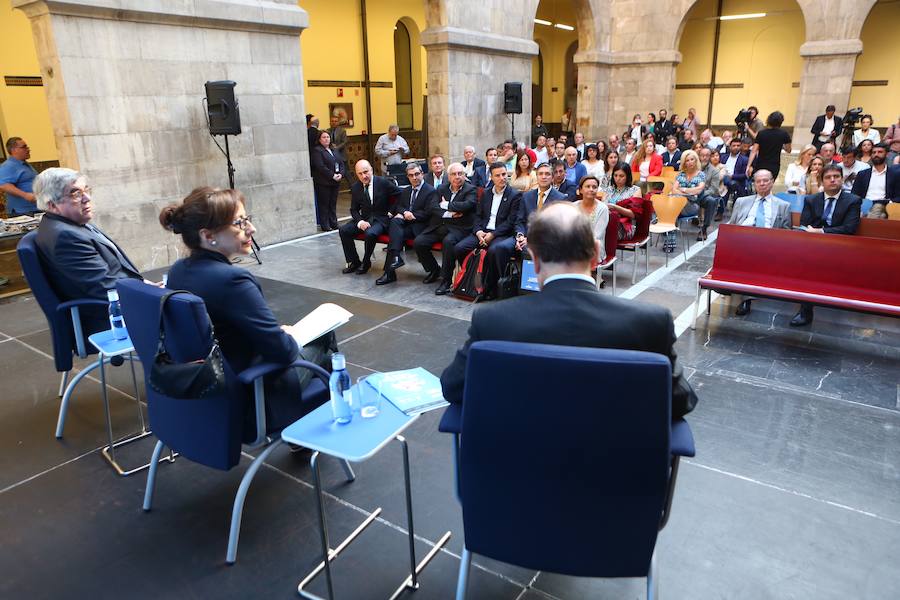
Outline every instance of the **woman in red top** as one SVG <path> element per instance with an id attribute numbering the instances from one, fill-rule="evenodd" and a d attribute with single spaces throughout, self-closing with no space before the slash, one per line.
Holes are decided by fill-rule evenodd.
<path id="1" fill-rule="evenodd" d="M 640 181 L 646 181 L 651 176 L 659 176 L 662 171 L 663 164 L 662 158 L 656 151 L 655 141 L 652 139 L 646 139 L 636 153 L 631 163 L 632 174 L 639 175 Z"/>

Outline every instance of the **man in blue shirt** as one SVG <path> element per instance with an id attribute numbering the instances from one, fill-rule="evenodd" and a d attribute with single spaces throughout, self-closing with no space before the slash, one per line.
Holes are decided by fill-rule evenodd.
<path id="1" fill-rule="evenodd" d="M 578 150 L 573 146 L 568 146 L 565 151 L 565 159 L 566 180 L 577 186 L 583 177 L 587 175 L 586 167 L 582 163 L 578 162 Z"/>
<path id="2" fill-rule="evenodd" d="M 8 157 L 0 166 L 0 188 L 6 195 L 6 206 L 7 214 L 11 217 L 28 213 L 32 213 L 37 210 L 32 189 L 32 185 L 37 173 L 26 161 L 30 158 L 30 150 L 27 144 L 22 138 L 12 137 L 7 140 L 6 146 Z"/>

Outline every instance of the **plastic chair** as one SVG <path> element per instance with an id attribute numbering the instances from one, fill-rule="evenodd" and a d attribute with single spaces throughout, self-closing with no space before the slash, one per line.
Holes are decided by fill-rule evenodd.
<path id="1" fill-rule="evenodd" d="M 662 235 L 676 230 L 680 235 L 682 240 L 682 247 L 685 259 L 687 258 L 686 252 L 685 239 L 683 232 L 677 224 L 680 219 L 680 214 L 688 202 L 687 198 L 679 196 L 666 196 L 657 194 L 652 196 L 653 204 L 657 218 L 657 223 L 650 225 L 648 233 Z M 668 263 L 668 253 L 666 253 L 666 267 Z"/>
<path id="2" fill-rule="evenodd" d="M 636 229 L 633 238 L 629 240 L 618 241 L 617 250 L 629 250 L 633 252 L 633 261 L 632 286 L 636 281 L 636 275 L 637 253 L 639 248 L 643 248 L 645 255 L 645 277 L 649 272 L 649 254 L 648 245 L 650 237 L 649 231 L 654 212 L 653 203 L 647 196 L 643 200 L 643 212 L 636 224 Z"/>
<path id="3" fill-rule="evenodd" d="M 655 540 L 670 516 L 680 457 L 694 455 L 693 437 L 686 421 L 671 422 L 671 365 L 667 356 L 637 351 L 557 346 L 499 341 L 480 341 L 470 346 L 464 403 L 447 408 L 440 429 L 457 435 L 457 491 L 461 499 L 465 538 L 456 594 L 458 600 L 465 597 L 471 561 L 474 553 L 525 568 L 583 577 L 647 577 L 648 598 L 657 597 Z M 541 378 L 532 385 L 510 388 L 508 378 L 524 372 L 541 372 Z M 553 403 L 552 398 L 568 398 L 567 404 Z"/>
<path id="4" fill-rule="evenodd" d="M 655 183 L 662 183 L 662 189 L 654 189 L 651 193 L 665 195 L 669 195 L 673 187 L 674 177 L 654 176 L 650 176 L 647 180 L 648 185 Z"/>
<path id="5" fill-rule="evenodd" d="M 47 321 L 51 333 L 54 363 L 57 372 L 62 373 L 58 394 L 61 400 L 55 436 L 58 440 L 62 438 L 68 406 L 73 392 L 77 384 L 86 376 L 101 365 L 100 360 L 90 364 L 80 371 L 69 382 L 69 376 L 73 367 L 74 357 L 84 359 L 93 354 L 97 354 L 97 349 L 86 343 L 87 334 L 83 329 L 80 314 L 80 308 L 91 306 L 108 307 L 107 301 L 96 299 L 85 299 L 61 301 L 51 286 L 44 273 L 35 243 L 36 230 L 24 235 L 17 245 L 17 253 L 25 278 Z M 143 414 L 138 395 L 136 378 L 132 361 L 132 375 L 141 422 L 143 430 Z M 127 355 L 121 358 L 131 361 L 135 360 L 133 356 Z M 103 364 L 112 363 L 112 358 L 104 358 Z"/>
<path id="6" fill-rule="evenodd" d="M 677 176 L 677 171 L 674 167 L 668 166 L 664 166 L 661 173 L 661 177 L 665 178 L 673 182 Z"/>
<path id="7" fill-rule="evenodd" d="M 871 209 L 873 205 L 873 201 L 869 199 L 863 199 L 861 205 L 860 216 L 863 217 L 867 216 Z"/>
<path id="8" fill-rule="evenodd" d="M 616 293 L 616 266 L 617 262 L 616 251 L 618 244 L 618 222 L 617 213 L 610 211 L 610 218 L 606 230 L 604 243 L 606 257 L 604 261 L 598 265 L 596 272 L 596 279 L 598 290 L 603 280 L 601 270 L 612 270 L 612 292 L 615 297 Z"/>
<path id="9" fill-rule="evenodd" d="M 251 463 L 240 483 L 233 506 L 226 561 L 232 565 L 236 558 L 243 506 L 248 489 L 258 469 L 282 440 L 278 435 L 271 442 L 267 435 L 263 376 L 288 367 L 282 364 L 260 363 L 236 375 L 225 361 L 224 367 L 226 387 L 222 394 L 187 400 L 168 397 L 146 386 L 150 424 L 159 441 L 153 451 L 143 506 L 144 512 L 151 509 L 158 462 L 165 446 L 194 462 L 225 471 L 229 470 L 239 463 L 243 441 L 251 448 L 267 446 Z M 174 361 L 186 362 L 206 358 L 212 343 L 213 333 L 203 300 L 191 294 L 179 294 L 168 300 L 163 320 L 167 351 Z M 125 280 L 117 284 L 124 314 L 135 349 L 145 364 L 153 364 L 159 343 L 159 306 L 162 296 L 169 291 L 134 280 Z M 315 376 L 304 391 L 302 401 L 321 402 L 328 398 L 328 372 L 317 365 L 301 359 L 288 366 L 309 368 Z M 245 406 L 252 384 L 256 426 L 253 436 L 244 437 Z M 342 462 L 348 478 L 352 480 L 353 474 L 348 463 Z"/>
<path id="10" fill-rule="evenodd" d="M 896 202 L 888 202 L 886 205 L 886 209 L 887 215 L 889 220 L 900 220 L 900 203 Z"/>

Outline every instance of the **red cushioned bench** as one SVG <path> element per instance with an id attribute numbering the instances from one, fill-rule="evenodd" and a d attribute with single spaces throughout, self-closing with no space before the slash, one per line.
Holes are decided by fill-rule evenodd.
<path id="1" fill-rule="evenodd" d="M 884 219 L 877 219 L 864 217 L 860 219 L 860 224 L 855 233 L 856 236 L 900 240 L 900 221 Z M 801 214 L 800 212 L 792 212 L 792 224 L 799 227 Z"/>
<path id="2" fill-rule="evenodd" d="M 896 240 L 833 234 L 817 234 L 798 231 L 769 229 L 721 224 L 718 230 L 713 266 L 699 281 L 692 325 L 694 329 L 702 291 L 707 289 L 707 315 L 712 289 L 758 297 L 805 303 L 885 316 L 900 317 L 900 278 L 895 274 L 900 261 L 900 241 Z"/>

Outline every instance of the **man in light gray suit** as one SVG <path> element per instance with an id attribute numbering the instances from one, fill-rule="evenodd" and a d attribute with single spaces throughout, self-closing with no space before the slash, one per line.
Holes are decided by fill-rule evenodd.
<path id="1" fill-rule="evenodd" d="M 790 203 L 774 196 L 771 192 L 774 181 L 771 171 L 760 169 L 753 173 L 754 184 L 757 194 L 738 198 L 734 204 L 729 224 L 784 229 L 792 229 Z M 751 299 L 744 299 L 736 310 L 736 315 L 741 316 L 748 314 L 751 309 Z"/>

